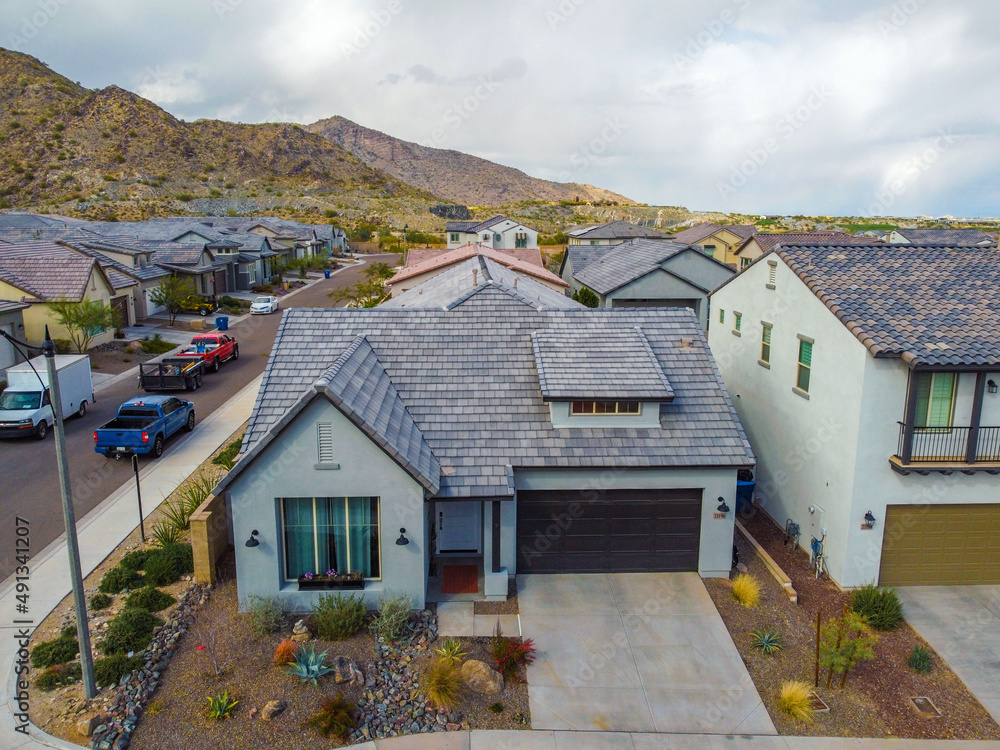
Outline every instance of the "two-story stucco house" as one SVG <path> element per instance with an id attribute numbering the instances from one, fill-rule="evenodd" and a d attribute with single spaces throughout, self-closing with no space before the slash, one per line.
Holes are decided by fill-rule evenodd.
<path id="1" fill-rule="evenodd" d="M 712 294 L 711 348 L 759 459 L 755 500 L 782 526 L 789 519 L 801 527 L 800 543 L 809 550 L 812 538 L 822 539 L 830 576 L 845 588 L 873 581 L 883 585 L 1000 583 L 1000 393 L 1000 254 L 995 248 L 879 245 L 778 246 Z"/>
<path id="2" fill-rule="evenodd" d="M 290 610 L 307 611 L 322 591 L 311 590 L 305 573 L 360 571 L 364 579 L 362 597 L 372 607 L 384 591 L 407 593 L 417 607 L 424 606 L 429 581 L 443 575 L 456 557 L 478 564 L 480 596 L 504 599 L 514 573 L 645 571 L 697 571 L 703 576 L 727 576 L 730 572 L 737 472 L 755 462 L 695 316 L 688 310 L 590 310 L 553 295 L 538 301 L 502 280 L 510 272 L 496 263 L 497 278 L 474 274 L 475 284 L 441 306 L 361 309 L 293 309 L 284 313 L 237 464 L 214 491 L 226 503 L 235 550 L 240 600 L 254 594 L 279 597 Z"/>
<path id="3" fill-rule="evenodd" d="M 538 249 L 538 231 L 502 215 L 497 215 L 483 221 L 446 221 L 446 236 L 448 248 L 456 248 L 472 243 L 478 243 L 497 250 Z"/>
<path id="4" fill-rule="evenodd" d="M 673 235 L 661 231 L 651 227 L 647 227 L 622 220 L 615 220 L 601 224 L 575 228 L 567 232 L 567 245 L 606 245 L 617 244 L 634 239 L 665 240 L 673 239 Z"/>

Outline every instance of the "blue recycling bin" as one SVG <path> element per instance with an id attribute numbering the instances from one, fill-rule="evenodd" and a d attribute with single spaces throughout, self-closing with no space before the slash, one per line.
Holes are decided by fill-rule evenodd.
<path id="1" fill-rule="evenodd" d="M 228 316 L 220 316 L 215 319 L 216 328 L 220 331 L 228 331 Z"/>
<path id="2" fill-rule="evenodd" d="M 328 280 L 331 276 L 331 271 L 328 269 L 324 269 L 324 277 Z"/>
<path id="3" fill-rule="evenodd" d="M 744 513 L 749 511 L 752 504 L 753 494 L 756 482 L 752 481 L 737 480 L 736 501 L 737 513 Z"/>

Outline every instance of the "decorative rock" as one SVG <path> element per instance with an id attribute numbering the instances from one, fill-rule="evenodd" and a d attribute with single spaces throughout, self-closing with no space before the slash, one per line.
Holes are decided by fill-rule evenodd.
<path id="1" fill-rule="evenodd" d="M 312 639 L 312 635 L 308 631 L 304 633 L 294 634 L 290 637 L 292 641 L 298 643 L 304 643 L 309 641 Z"/>
<path id="2" fill-rule="evenodd" d="M 75 725 L 76 731 L 81 735 L 85 737 L 89 737 L 93 734 L 95 729 L 100 725 L 100 716 L 96 715 L 88 717 L 84 717 L 78 720 Z"/>
<path id="3" fill-rule="evenodd" d="M 273 719 L 284 711 L 287 707 L 287 703 L 282 700 L 271 700 L 261 710 L 260 714 L 262 720 L 269 721 Z"/>
<path id="4" fill-rule="evenodd" d="M 461 677 L 468 687 L 475 692 L 487 695 L 497 695 L 504 689 L 504 679 L 502 675 L 494 670 L 485 663 L 477 660 L 468 660 L 461 667 Z"/>
<path id="5" fill-rule="evenodd" d="M 304 619 L 300 619 L 294 624 L 292 632 L 295 634 L 310 633 L 305 623 Z"/>
<path id="6" fill-rule="evenodd" d="M 748 568 L 745 564 L 741 563 L 737 563 L 737 571 L 740 573 L 746 573 L 748 572 Z"/>
<path id="7" fill-rule="evenodd" d="M 345 683 L 362 685 L 366 684 L 364 675 L 356 663 L 343 656 L 337 656 L 333 661 L 335 683 L 340 684 Z"/>
<path id="8" fill-rule="evenodd" d="M 142 343 L 139 341 L 134 341 L 129 343 L 125 346 L 125 350 L 130 353 L 137 353 L 142 351 Z"/>

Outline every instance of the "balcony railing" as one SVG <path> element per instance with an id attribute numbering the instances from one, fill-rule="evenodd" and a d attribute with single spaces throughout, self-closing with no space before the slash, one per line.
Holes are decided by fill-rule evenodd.
<path id="1" fill-rule="evenodd" d="M 907 425 L 900 422 L 897 456 L 905 463 L 909 453 L 909 463 L 985 463 L 1000 462 L 1000 427 L 992 426 L 983 426 L 978 428 L 974 445 L 970 445 L 971 427 L 913 427 L 912 432 L 912 439 L 907 452 Z"/>

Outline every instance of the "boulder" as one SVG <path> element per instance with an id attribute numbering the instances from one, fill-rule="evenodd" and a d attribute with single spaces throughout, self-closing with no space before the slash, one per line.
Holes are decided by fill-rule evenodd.
<path id="1" fill-rule="evenodd" d="M 312 635 L 309 631 L 305 631 L 307 632 L 294 634 L 290 637 L 292 641 L 298 643 L 306 643 L 312 639 Z"/>
<path id="2" fill-rule="evenodd" d="M 269 721 L 273 719 L 283 712 L 287 707 L 287 703 L 282 700 L 271 700 L 261 709 L 260 715 L 262 720 Z"/>
<path id="3" fill-rule="evenodd" d="M 365 681 L 364 675 L 356 663 L 343 656 L 337 656 L 333 661 L 334 675 L 335 683 L 340 684 L 346 683 L 351 684 L 364 685 Z"/>
<path id="4" fill-rule="evenodd" d="M 504 679 L 502 675 L 485 663 L 477 660 L 468 660 L 461 667 L 461 677 L 468 687 L 475 692 L 487 695 L 497 695 L 504 689 Z"/>
<path id="5" fill-rule="evenodd" d="M 132 341 L 125 346 L 125 350 L 129 353 L 133 353 L 133 354 L 142 352 L 142 342 L 138 341 Z"/>
<path id="6" fill-rule="evenodd" d="M 83 737 L 90 737 L 93 733 L 95 729 L 100 723 L 100 715 L 94 715 L 88 717 L 86 716 L 81 718 L 76 722 L 75 727 L 76 731 Z"/>
<path id="7" fill-rule="evenodd" d="M 292 630 L 293 634 L 300 634 L 309 632 L 304 619 L 299 619 L 294 625 Z"/>

